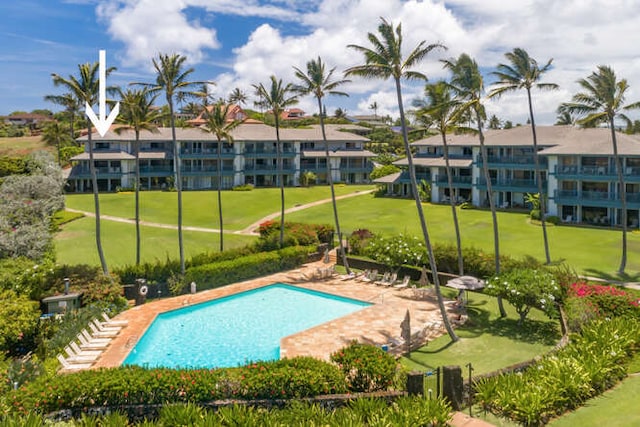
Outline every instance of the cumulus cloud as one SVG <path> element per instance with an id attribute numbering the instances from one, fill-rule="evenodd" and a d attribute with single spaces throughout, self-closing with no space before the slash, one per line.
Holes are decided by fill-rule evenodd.
<path id="1" fill-rule="evenodd" d="M 224 73 L 211 77 L 219 83 L 216 90 L 228 92 L 237 86 L 250 93 L 252 84 L 267 81 L 269 75 L 274 74 L 286 81 L 294 81 L 293 66 L 303 67 L 306 61 L 317 56 L 340 71 L 362 62 L 361 54 L 347 47 L 348 43 L 368 46 L 367 32 L 376 32 L 380 16 L 402 25 L 406 53 L 423 40 L 448 46 L 447 52 L 433 51 L 419 69 L 435 81 L 448 76 L 438 59 L 469 53 L 487 73 L 486 82 L 490 84 L 492 79 L 489 73 L 497 64 L 505 61 L 504 53 L 521 46 L 542 64 L 553 57 L 553 68 L 543 80 L 560 84 L 560 91 L 534 93 L 534 105 L 539 123 L 554 123 L 556 107 L 577 91 L 576 79 L 585 77 L 600 64 L 612 65 L 619 76 L 628 78 L 632 88 L 628 100 L 640 99 L 640 61 L 637 57 L 634 35 L 640 22 L 640 3 L 626 0 L 531 0 L 520 2 L 461 0 L 388 0 L 384 1 L 352 0 L 317 0 L 302 2 L 291 0 L 247 0 L 243 2 L 228 0 L 103 0 L 97 11 L 107 24 L 111 35 L 125 44 L 125 59 L 131 63 L 146 63 L 157 51 L 174 51 L 186 54 L 194 64 L 205 59 L 208 51 L 219 47 L 216 30 L 188 17 L 187 8 L 195 8 L 214 16 L 227 15 L 264 18 L 248 35 L 245 42 L 235 48 Z M 370 81 L 354 78 L 345 90 L 351 94 L 350 100 L 330 99 L 331 107 L 347 109 L 351 114 L 370 114 L 369 105 L 375 100 L 380 107 L 379 114 L 398 115 L 392 82 Z M 488 112 L 504 119 L 523 124 L 527 118 L 527 108 L 523 93 L 516 92 L 487 102 Z M 405 105 L 422 92 L 420 86 L 405 84 Z M 313 101 L 303 100 L 301 104 L 306 111 L 314 112 Z M 296 27 L 296 31 L 287 31 L 289 23 Z"/>

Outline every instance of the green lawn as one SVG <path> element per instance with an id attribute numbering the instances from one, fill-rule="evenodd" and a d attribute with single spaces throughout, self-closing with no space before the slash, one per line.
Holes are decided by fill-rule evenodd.
<path id="1" fill-rule="evenodd" d="M 28 136 L 24 137 L 0 137 L 0 156 L 23 157 L 33 152 L 42 150 L 51 152 L 55 151 L 55 147 L 49 146 L 42 141 L 41 136 Z"/>
<path id="2" fill-rule="evenodd" d="M 61 264 L 81 264 L 100 265 L 95 242 L 95 218 L 86 217 L 64 225 L 63 230 L 56 235 L 55 244 L 57 262 Z M 110 267 L 121 266 L 135 263 L 135 225 L 106 221 L 102 221 L 103 246 L 107 262 Z M 141 256 L 143 261 L 153 262 L 157 260 L 166 260 L 167 257 L 177 259 L 179 255 L 177 230 L 152 227 L 141 227 L 142 242 L 141 247 Z M 185 253 L 187 258 L 196 254 L 208 251 L 217 251 L 219 247 L 219 235 L 215 233 L 208 233 L 184 231 Z M 240 247 L 254 241 L 256 237 L 230 234 L 225 234 L 225 248 Z"/>
<path id="3" fill-rule="evenodd" d="M 500 319 L 495 298 L 480 293 L 469 293 L 468 322 L 455 330 L 461 341 L 453 344 L 446 334 L 430 342 L 425 346 L 401 359 L 404 366 L 413 370 L 426 371 L 431 370 L 439 366 L 456 365 L 464 367 L 471 362 L 474 375 L 486 373 L 534 358 L 551 350 L 560 337 L 557 321 L 552 321 L 537 310 L 533 310 L 522 327 L 517 324 L 517 315 L 511 306 L 505 302 L 508 318 Z M 454 299 L 455 293 L 448 289 L 442 289 L 445 294 Z M 463 367 L 466 376 L 468 371 Z"/>
<path id="4" fill-rule="evenodd" d="M 280 192 L 278 188 L 268 188 L 249 191 L 222 191 L 223 216 L 225 229 L 240 230 L 268 215 L 280 211 Z M 183 225 L 211 228 L 218 228 L 218 216 L 217 193 L 210 191 L 183 191 Z M 146 221 L 168 224 L 176 224 L 177 212 L 177 192 L 150 192 L 142 191 L 140 195 L 140 218 Z M 135 212 L 134 192 L 100 194 L 100 206 L 102 214 L 130 218 L 134 218 Z M 285 192 L 285 209 L 293 208 L 297 205 L 330 198 L 330 189 L 326 186 L 287 188 Z M 66 206 L 78 210 L 93 212 L 93 194 L 88 194 L 66 195 Z M 336 185 L 335 190 L 337 196 L 373 189 L 373 186 L 352 186 Z M 332 214 L 326 218 L 322 218 L 322 223 L 333 223 Z"/>
<path id="5" fill-rule="evenodd" d="M 621 232 L 617 230 L 568 226 L 548 226 L 551 256 L 554 262 L 565 262 L 580 273 L 605 278 L 619 278 L 616 273 L 620 260 Z M 417 235 L 421 233 L 413 200 L 393 198 L 378 198 L 368 194 L 338 201 L 340 220 L 345 235 L 358 228 L 367 228 L 375 232 L 391 235 L 402 233 Z M 240 230 L 268 215 L 279 211 L 279 190 L 270 188 L 243 192 L 223 191 L 223 204 L 226 230 Z M 529 222 L 528 216 L 523 213 L 498 212 L 501 253 L 517 257 L 530 255 L 542 260 L 544 256 L 541 226 Z M 459 210 L 458 215 L 462 232 L 463 245 L 477 247 L 493 253 L 491 214 L 484 210 Z M 189 191 L 183 193 L 184 225 L 218 228 L 216 192 L 199 192 Z M 141 192 L 141 216 L 143 220 L 169 224 L 176 223 L 176 192 Z M 449 206 L 425 204 L 425 212 L 432 241 L 454 243 L 454 230 Z M 102 214 L 128 218 L 134 217 L 133 193 L 111 193 L 100 196 Z M 330 197 L 329 187 L 324 186 L 307 188 L 287 188 L 285 198 L 286 208 Z M 331 203 L 322 205 L 287 214 L 286 220 L 314 223 L 334 223 Z M 640 233 L 634 232 L 628 234 L 628 252 L 627 275 L 621 279 L 631 281 L 640 280 L 640 258 L 634 255 L 640 252 Z M 68 195 L 66 201 L 68 207 L 88 211 L 93 211 L 92 195 Z M 335 187 L 338 195 L 371 189 L 371 186 L 339 186 Z M 63 253 L 62 246 L 58 253 L 60 259 L 74 259 L 79 255 Z M 171 233 L 168 243 L 161 245 L 163 254 L 176 241 Z"/>

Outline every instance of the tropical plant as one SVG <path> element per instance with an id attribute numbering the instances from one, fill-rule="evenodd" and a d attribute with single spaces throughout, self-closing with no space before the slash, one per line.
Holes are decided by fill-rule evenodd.
<path id="1" fill-rule="evenodd" d="M 79 105 L 91 106 L 98 102 L 99 92 L 99 62 L 92 63 L 78 64 L 78 77 L 72 75 L 66 78 L 54 73 L 52 76 L 53 83 L 56 87 L 61 86 L 68 90 Z M 89 163 L 94 201 L 96 245 L 102 269 L 105 276 L 109 276 L 109 271 L 102 247 L 101 234 L 101 224 L 99 194 L 94 158 L 92 138 L 92 124 L 88 115 L 86 119 L 87 131 L 87 143 L 89 150 Z M 115 71 L 115 67 L 110 67 L 104 71 L 107 77 L 111 72 Z M 107 87 L 107 91 L 113 92 L 115 87 Z"/>
<path id="2" fill-rule="evenodd" d="M 381 390 L 385 390 L 392 384 L 397 368 L 397 363 L 394 357 L 378 347 L 353 341 L 347 346 L 337 351 L 330 356 L 331 361 L 337 364 L 347 379 L 349 390 L 353 392 L 371 392 Z"/>
<path id="3" fill-rule="evenodd" d="M 193 68 L 184 68 L 187 58 L 179 54 L 164 54 L 160 53 L 152 62 L 157 75 L 155 83 L 133 83 L 147 87 L 151 93 L 164 91 L 169 111 L 169 117 L 172 134 L 173 153 L 174 161 L 174 184 L 177 192 L 178 206 L 178 235 L 179 245 L 180 267 L 181 274 L 185 274 L 185 262 L 182 220 L 183 215 L 182 202 L 182 184 L 180 150 L 180 144 L 176 138 L 176 127 L 174 111 L 174 102 L 184 99 L 194 93 L 193 87 L 198 84 L 202 84 L 205 82 L 193 82 L 188 80 L 189 76 L 195 71 Z"/>
<path id="4" fill-rule="evenodd" d="M 618 190 L 620 194 L 621 210 L 620 214 L 622 230 L 622 248 L 621 261 L 617 273 L 624 273 L 627 260 L 627 207 L 625 182 L 621 160 L 618 151 L 615 123 L 616 117 L 628 124 L 632 121 L 623 112 L 640 108 L 640 101 L 625 105 L 625 95 L 629 87 L 626 79 L 618 80 L 614 71 L 610 66 L 600 65 L 595 72 L 591 73 L 587 78 L 578 80 L 579 85 L 583 91 L 574 95 L 571 102 L 562 104 L 567 112 L 585 116 L 576 122 L 582 125 L 592 125 L 604 122 L 609 126 L 611 134 L 613 152 L 618 182 Z"/>
<path id="5" fill-rule="evenodd" d="M 438 303 L 445 327 L 450 337 L 455 343 L 458 339 L 449 321 L 441 292 L 434 255 L 418 189 L 418 185 L 409 144 L 406 121 L 403 105 L 401 85 L 401 79 L 426 79 L 425 75 L 410 69 L 426 57 L 433 50 L 445 47 L 439 44 L 427 44 L 423 40 L 404 58 L 402 54 L 402 39 L 401 24 L 394 28 L 393 24 L 382 18 L 378 28 L 379 36 L 373 33 L 368 33 L 368 39 L 372 46 L 347 45 L 364 55 L 365 64 L 352 67 L 346 70 L 346 75 L 352 75 L 387 80 L 390 76 L 394 80 L 402 130 L 403 142 L 408 161 L 408 166 L 412 190 L 429 258 L 429 263 L 434 279 Z"/>
<path id="6" fill-rule="evenodd" d="M 495 266 L 496 274 L 500 275 L 500 264 L 499 233 L 495 201 L 493 196 L 492 183 L 488 165 L 488 157 L 483 130 L 483 123 L 486 118 L 486 114 L 482 99 L 484 88 L 483 77 L 475 60 L 464 52 L 459 57 L 442 61 L 445 68 L 451 71 L 452 76 L 449 84 L 453 90 L 458 100 L 462 102 L 460 112 L 469 116 L 475 123 L 479 138 L 482 163 L 482 169 L 487 188 L 487 195 L 492 217 L 494 244 Z M 499 309 L 502 317 L 507 317 L 502 303 L 502 299 L 498 298 Z"/>
<path id="7" fill-rule="evenodd" d="M 542 174 L 541 174 L 536 131 L 531 92 L 532 88 L 544 90 L 553 90 L 559 87 L 554 83 L 538 83 L 544 73 L 551 68 L 552 58 L 544 66 L 540 67 L 535 59 L 531 58 L 523 48 L 516 48 L 512 51 L 504 54 L 510 64 L 499 64 L 496 71 L 492 73 L 498 80 L 488 96 L 493 97 L 499 97 L 505 93 L 522 89 L 526 90 L 528 103 L 529 117 L 532 132 L 535 175 L 539 195 L 543 195 Z M 540 217 L 543 235 L 546 263 L 551 264 L 548 238 L 545 219 L 546 210 L 543 196 L 539 199 L 541 213 Z"/>
<path id="8" fill-rule="evenodd" d="M 151 95 L 146 88 L 138 90 L 127 89 L 126 91 L 119 90 L 119 94 L 121 101 L 121 107 L 119 115 L 116 119 L 116 123 L 124 125 L 113 130 L 118 134 L 130 129 L 134 131 L 135 137 L 135 181 L 134 185 L 135 189 L 135 216 L 136 238 L 136 265 L 140 265 L 141 247 L 140 224 L 140 207 L 139 198 L 140 176 L 140 132 L 144 130 L 150 132 L 159 132 L 155 123 L 161 116 L 161 110 L 153 109 L 152 107 L 158 95 Z"/>
<path id="9" fill-rule="evenodd" d="M 325 95 L 342 96 L 348 96 L 348 94 L 337 90 L 338 87 L 350 81 L 348 79 L 338 80 L 333 79 L 333 75 L 335 67 L 327 71 L 324 64 L 319 56 L 316 60 L 311 60 L 306 63 L 306 72 L 294 66 L 295 71 L 295 75 L 302 83 L 293 87 L 300 95 L 312 94 L 317 100 L 319 119 L 325 151 L 326 168 L 327 180 L 329 184 L 335 224 L 338 237 L 338 241 L 339 249 L 346 272 L 350 273 L 346 252 L 344 248 L 338 213 L 333 180 L 333 174 L 329 152 L 329 144 L 326 135 L 323 110 L 323 99 Z"/>
<path id="10" fill-rule="evenodd" d="M 69 116 L 70 132 L 70 136 L 71 140 L 75 140 L 75 119 L 79 112 L 81 108 L 80 102 L 74 93 L 66 93 L 62 95 L 45 95 L 44 100 L 64 107 L 66 112 Z"/>
<path id="11" fill-rule="evenodd" d="M 441 136 L 443 147 L 443 155 L 445 162 L 445 169 L 447 177 L 449 193 L 449 198 L 456 237 L 456 245 L 458 249 L 458 271 L 459 275 L 464 275 L 464 263 L 462 253 L 461 237 L 456 208 L 456 199 L 454 195 L 452 171 L 450 163 L 449 153 L 449 149 L 446 136 L 448 132 L 456 132 L 464 128 L 460 125 L 460 116 L 458 109 L 461 103 L 453 98 L 451 87 L 444 82 L 442 81 L 433 84 L 427 84 L 425 87 L 425 94 L 426 98 L 421 108 L 418 110 L 417 115 L 430 117 L 431 126 L 435 128 Z"/>
<path id="12" fill-rule="evenodd" d="M 219 225 L 220 251 L 224 251 L 224 241 L 222 199 L 221 195 L 222 185 L 222 151 L 223 139 L 228 144 L 232 144 L 233 140 L 232 131 L 240 125 L 242 121 L 233 119 L 229 119 L 230 104 L 223 105 L 220 101 L 209 108 L 205 109 L 204 116 L 206 122 L 202 130 L 212 134 L 217 138 L 217 164 L 216 168 L 217 174 L 217 193 L 218 203 Z"/>
<path id="13" fill-rule="evenodd" d="M 377 119 L 377 111 L 379 107 L 377 102 L 375 101 L 369 105 L 369 109 L 373 110 L 374 112 L 374 119 Z"/>
<path id="14" fill-rule="evenodd" d="M 228 103 L 231 104 L 235 104 L 242 105 L 246 103 L 248 98 L 245 92 L 240 89 L 241 88 L 236 87 L 230 94 L 228 97 Z"/>
<path id="15" fill-rule="evenodd" d="M 61 123 L 57 121 L 54 121 L 49 123 L 44 127 L 42 135 L 42 139 L 46 144 L 52 145 L 56 147 L 58 164 L 62 165 L 62 161 L 61 150 L 63 144 L 68 144 L 72 141 L 67 133 L 67 131 Z"/>
<path id="16" fill-rule="evenodd" d="M 294 86 L 290 83 L 284 85 L 281 79 L 277 79 L 273 74 L 270 78 L 271 84 L 269 88 L 265 87 L 262 83 L 253 86 L 259 99 L 256 103 L 259 107 L 270 109 L 274 117 L 276 135 L 277 173 L 277 178 L 280 189 L 281 208 L 280 223 L 280 232 L 279 243 L 281 247 L 284 245 L 284 226 L 285 210 L 284 181 L 282 159 L 282 150 L 280 138 L 280 117 L 283 111 L 288 107 L 298 103 L 297 95 L 294 94 Z"/>

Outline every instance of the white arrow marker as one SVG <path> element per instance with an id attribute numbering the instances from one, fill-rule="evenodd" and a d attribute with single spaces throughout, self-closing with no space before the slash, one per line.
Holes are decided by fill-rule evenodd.
<path id="1" fill-rule="evenodd" d="M 89 118 L 96 128 L 100 136 L 104 136 L 119 113 L 119 102 L 112 109 L 108 117 L 106 117 L 106 50 L 99 50 L 99 117 L 97 117 L 91 106 L 87 101 L 86 106 L 86 113 Z"/>

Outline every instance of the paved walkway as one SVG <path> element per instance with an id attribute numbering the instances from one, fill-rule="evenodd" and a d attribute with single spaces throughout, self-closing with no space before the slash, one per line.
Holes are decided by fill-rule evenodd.
<path id="1" fill-rule="evenodd" d="M 226 234 L 259 235 L 256 231 L 260 224 L 266 221 L 279 217 L 281 212 L 277 211 L 264 217 L 241 230 L 224 230 L 225 235 Z M 305 204 L 298 205 L 285 210 L 285 214 L 332 202 L 331 197 Z M 177 225 L 152 222 L 141 220 L 140 225 L 152 227 L 177 230 Z M 100 218 L 104 220 L 132 224 L 136 224 L 134 219 L 120 217 L 102 214 Z M 202 227 L 188 226 L 183 226 L 183 231 L 192 231 L 210 233 L 220 233 L 220 229 Z M 337 200 L 369 194 L 376 190 L 368 190 L 364 191 L 360 191 L 336 197 Z M 79 213 L 89 217 L 95 217 L 95 213 L 70 208 L 66 208 L 67 211 Z"/>

